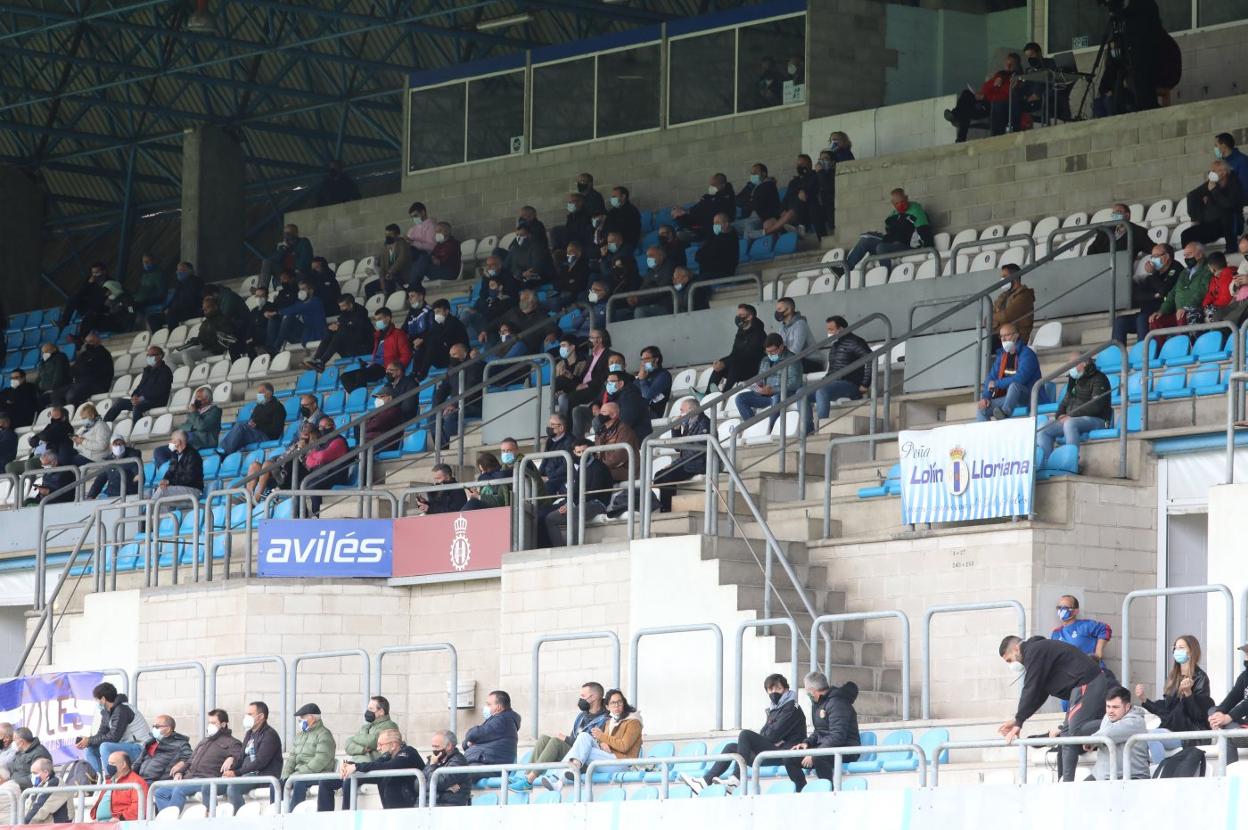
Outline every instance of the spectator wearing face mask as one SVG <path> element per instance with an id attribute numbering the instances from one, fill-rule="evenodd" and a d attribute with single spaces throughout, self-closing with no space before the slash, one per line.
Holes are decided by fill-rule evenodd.
<path id="1" fill-rule="evenodd" d="M 438 222 L 435 226 L 434 240 L 435 244 L 427 260 L 414 263 L 409 287 L 420 287 L 426 279 L 433 281 L 458 280 L 462 270 L 462 255 L 460 242 L 453 234 L 451 225 L 446 222 Z"/>
<path id="2" fill-rule="evenodd" d="M 31 769 L 31 784 L 37 793 L 29 802 L 29 808 L 25 814 L 24 824 L 30 825 L 39 824 L 65 824 L 71 822 L 68 807 L 74 796 L 71 791 L 61 792 L 40 792 L 60 786 L 60 781 L 56 776 L 50 756 L 35 761 Z"/>
<path id="3" fill-rule="evenodd" d="M 649 317 L 669 315 L 673 313 L 672 297 L 668 294 L 655 294 L 648 296 L 635 296 L 627 298 L 625 307 L 616 306 L 614 310 L 619 319 L 643 319 Z M 675 265 L 667 260 L 665 251 L 656 245 L 648 248 L 646 252 L 646 261 L 647 270 L 642 279 L 639 290 L 651 290 L 671 287 Z"/>
<path id="4" fill-rule="evenodd" d="M 599 447 L 611 444 L 627 444 L 632 450 L 631 454 L 635 461 L 640 445 L 640 440 L 630 425 L 622 420 L 620 405 L 612 400 L 602 404 L 595 420 L 595 442 Z M 630 453 L 624 449 L 606 451 L 599 456 L 614 481 L 620 482 L 628 480 Z"/>
<path id="5" fill-rule="evenodd" d="M 68 386 L 58 394 L 53 396 L 53 403 L 61 405 L 68 404 L 79 405 L 95 395 L 108 392 L 112 384 L 114 372 L 114 363 L 111 353 L 103 346 L 98 333 L 90 332 L 84 339 L 71 366 L 71 380 Z"/>
<path id="6" fill-rule="evenodd" d="M 1144 262 L 1143 274 L 1132 277 L 1131 305 L 1140 309 L 1136 312 L 1119 314 L 1115 317 L 1112 330 L 1112 339 L 1125 345 L 1128 333 L 1134 329 L 1138 339 L 1142 341 L 1148 332 L 1150 321 L 1178 281 L 1185 268 L 1175 260 L 1173 248 L 1168 244 L 1163 243 L 1151 247 L 1151 256 Z"/>
<path id="7" fill-rule="evenodd" d="M 569 497 L 541 514 L 541 528 L 545 531 L 541 543 L 548 547 L 561 547 L 569 543 L 565 533 L 568 520 L 567 513 L 572 512 L 572 523 L 575 528 L 579 520 L 576 512 L 579 504 L 580 483 L 583 479 L 586 493 L 585 506 L 585 520 L 589 521 L 595 517 L 606 513 L 616 488 L 614 479 L 602 460 L 602 454 L 585 454 L 585 450 L 595 443 L 586 437 L 575 437 L 571 443 L 574 462 L 568 484 Z"/>
<path id="8" fill-rule="evenodd" d="M 164 351 L 159 347 L 153 346 L 148 348 L 146 356 L 146 366 L 143 370 L 139 381 L 128 398 L 116 398 L 104 419 L 110 423 L 124 412 L 131 411 L 134 419 L 141 418 L 150 409 L 167 405 L 172 384 L 172 370 L 164 363 Z"/>
<path id="9" fill-rule="evenodd" d="M 16 474 L 35 469 L 41 465 L 41 456 L 46 451 L 52 453 L 57 463 L 52 466 L 67 465 L 74 454 L 72 438 L 74 433 L 63 407 L 54 407 L 50 410 L 48 423 L 37 433 L 29 433 L 26 439 L 29 446 L 34 451 L 30 457 L 15 460 L 6 466 L 6 472 Z"/>
<path id="10" fill-rule="evenodd" d="M 1207 262 L 1204 245 L 1197 241 L 1188 241 L 1184 247 L 1185 267 L 1155 313 L 1150 316 L 1148 323 L 1150 330 L 1173 327 L 1202 322 L 1204 318 L 1203 301 L 1207 293 L 1212 274 Z"/>
<path id="11" fill-rule="evenodd" d="M 358 362 L 360 368 L 341 374 L 340 379 L 343 389 L 349 393 L 355 389 L 376 382 L 385 375 L 385 366 L 397 362 L 406 369 L 412 363 L 412 352 L 410 342 L 406 335 L 393 324 L 391 311 L 383 305 L 374 314 L 374 328 L 371 354 L 367 359 L 361 358 Z"/>
<path id="12" fill-rule="evenodd" d="M 1000 268 L 1000 275 L 1003 280 L 1008 280 L 1008 285 L 992 299 L 992 316 L 990 328 L 995 332 L 1003 325 L 1011 322 L 1017 329 L 1020 341 L 1025 344 L 1029 342 L 1034 323 L 1035 292 L 1032 288 L 1023 284 L 1019 265 L 1007 264 Z M 994 337 L 993 351 L 1000 345 Z"/>
<path id="13" fill-rule="evenodd" d="M 660 349 L 656 346 L 646 346 L 641 353 L 641 364 L 635 376 L 639 392 L 649 411 L 650 416 L 654 418 L 662 418 L 665 414 L 672 385 L 671 372 L 663 366 L 663 357 Z"/>
<path id="14" fill-rule="evenodd" d="M 774 318 L 777 324 L 777 331 L 781 336 L 787 350 L 794 354 L 799 354 L 815 345 L 814 337 L 807 320 L 796 308 L 795 300 L 788 297 L 782 297 L 777 301 L 774 313 Z M 808 357 L 802 359 L 802 371 L 813 372 L 823 368 L 815 358 Z"/>
<path id="15" fill-rule="evenodd" d="M 676 459 L 674 463 L 654 476 L 654 482 L 659 490 L 660 512 L 671 512 L 675 491 L 675 484 L 690 480 L 694 477 L 705 473 L 706 465 L 706 447 L 695 444 L 679 446 Z M 672 425 L 671 434 L 672 438 L 706 435 L 710 433 L 710 418 L 703 412 L 694 412 L 697 406 L 696 401 L 692 398 L 687 398 L 681 402 L 680 418 Z"/>
<path id="16" fill-rule="evenodd" d="M 393 431 L 403 423 L 401 406 L 385 407 L 394 400 L 394 389 L 388 385 L 382 385 L 373 395 L 373 405 L 378 411 L 366 420 L 363 440 L 368 441 Z M 402 433 L 396 433 L 389 439 L 377 445 L 377 451 L 396 449 L 402 439 Z"/>
<path id="17" fill-rule="evenodd" d="M 977 420 L 982 421 L 993 420 L 1010 417 L 1015 408 L 1029 404 L 1031 389 L 1041 376 L 1038 358 L 1035 353 L 1019 336 L 1017 328 L 1013 323 L 1008 323 L 1001 326 L 998 332 L 1002 348 L 997 352 L 982 389 L 978 405 Z M 1040 403 L 1045 402 L 1046 396 L 1041 392 Z"/>
<path id="18" fill-rule="evenodd" d="M 1148 699 L 1144 684 L 1136 684 L 1135 695 L 1144 709 L 1161 719 L 1160 727 L 1172 732 L 1207 730 L 1210 715 L 1216 708 L 1210 692 L 1209 678 L 1199 664 L 1201 659 L 1201 645 L 1193 635 L 1184 635 L 1175 639 L 1172 651 L 1172 661 L 1160 699 Z M 1183 746 L 1196 746 L 1196 741 L 1185 741 Z"/>
<path id="19" fill-rule="evenodd" d="M 330 811 L 334 808 L 332 794 L 339 786 L 343 791 L 343 810 L 352 810 L 350 795 L 352 790 L 345 780 L 354 773 L 366 774 L 373 771 L 424 770 L 425 764 L 416 749 L 405 744 L 397 726 L 386 718 L 389 726 L 376 732 L 375 749 L 364 755 L 357 755 L 342 763 L 341 770 L 342 781 L 320 782 L 318 789 L 318 811 Z M 377 782 L 378 792 L 384 809 L 410 809 L 418 806 L 419 791 L 414 776 L 381 777 Z"/>
<path id="20" fill-rule="evenodd" d="M 1043 458 L 1047 458 L 1052 452 L 1056 437 L 1063 436 L 1067 445 L 1077 446 L 1086 434 L 1093 430 L 1106 428 L 1112 419 L 1111 385 L 1107 376 L 1097 368 L 1094 360 L 1081 360 L 1078 353 L 1071 355 L 1071 360 L 1079 360 L 1069 371 L 1066 392 L 1059 404 L 1055 418 L 1037 431 L 1037 445 Z"/>
<path id="21" fill-rule="evenodd" d="M 637 263 L 632 253 L 632 248 L 625 245 L 619 232 L 613 232 L 608 235 L 608 243 L 601 252 L 602 256 L 599 265 L 600 277 L 605 283 L 609 294 L 613 294 L 636 290 L 640 283 L 640 278 Z"/>
<path id="22" fill-rule="evenodd" d="M 262 284 L 269 285 L 282 270 L 288 270 L 305 275 L 309 272 L 313 255 L 313 248 L 309 239 L 300 236 L 298 227 L 293 224 L 288 224 L 283 227 L 282 237 L 273 253 L 262 262 L 260 280 Z"/>
<path id="23" fill-rule="evenodd" d="M 203 292 L 203 283 L 190 262 L 178 262 L 175 271 L 175 280 L 160 311 L 148 315 L 148 330 L 154 332 L 163 326 L 170 330 L 187 320 L 201 315 Z"/>
<path id="24" fill-rule="evenodd" d="M 128 788 L 101 791 L 90 812 L 90 819 L 95 822 L 118 821 L 138 821 L 140 814 L 139 800 L 146 800 L 148 792 L 148 783 L 131 768 L 132 759 L 125 752 L 117 751 L 108 756 L 108 768 L 105 783 L 116 784 L 137 784 L 141 791 L 137 793 Z"/>
<path id="25" fill-rule="evenodd" d="M 341 288 L 335 270 L 330 267 L 330 263 L 322 256 L 314 256 L 312 260 L 309 275 L 312 279 L 313 289 L 317 297 L 321 299 L 327 317 L 336 314 L 336 306 L 341 293 Z M 229 317 L 233 316 L 223 300 L 221 309 Z M 221 292 L 223 297 L 225 292 L 228 288 Z"/>
<path id="26" fill-rule="evenodd" d="M 641 218 L 639 210 L 631 203 L 631 194 L 628 188 L 623 186 L 616 186 L 611 191 L 609 207 L 606 211 L 602 229 L 604 233 L 616 232 L 620 234 L 622 242 L 630 248 L 636 247 L 641 238 Z"/>
<path id="27" fill-rule="evenodd" d="M 314 280 L 310 277 L 299 277 L 295 301 L 278 309 L 277 314 L 280 319 L 276 328 L 270 327 L 269 351 L 273 354 L 280 352 L 288 343 L 318 341 L 324 340 L 327 333 L 324 305 L 314 292 Z"/>
<path id="28" fill-rule="evenodd" d="M 535 234 L 527 222 L 520 220 L 515 229 L 515 236 L 508 249 L 505 264 L 506 269 L 514 279 L 522 285 L 537 285 L 548 281 L 553 274 L 553 264 L 549 248 L 535 243 Z"/>
<path id="29" fill-rule="evenodd" d="M 737 233 L 751 239 L 760 236 L 765 222 L 778 218 L 781 212 L 781 202 L 777 185 L 774 178 L 769 175 L 767 166 L 762 161 L 752 165 L 748 182 L 736 195 L 736 214 L 745 217 L 734 222 L 732 227 Z M 718 216 L 715 221 L 719 222 Z"/>
<path id="30" fill-rule="evenodd" d="M 1115 203 L 1111 208 L 1110 221 L 1118 222 L 1112 232 L 1115 251 L 1130 251 L 1133 262 L 1140 257 L 1149 255 L 1154 246 L 1145 228 L 1131 221 L 1131 209 L 1126 203 Z M 1103 233 L 1098 233 L 1086 252 L 1090 255 L 1109 253 L 1111 246 L 1110 235 Z"/>
<path id="31" fill-rule="evenodd" d="M 484 344 L 489 343 L 489 334 L 497 329 L 497 323 L 516 305 L 506 281 L 499 275 L 489 276 L 482 291 L 474 302 L 462 308 L 459 317 L 472 341 Z M 486 274 L 491 270 L 487 265 Z"/>
<path id="32" fill-rule="evenodd" d="M 98 730 L 92 736 L 78 738 L 74 743 L 75 747 L 84 751 L 83 758 L 98 772 L 103 772 L 105 759 L 112 763 L 112 753 L 120 750 L 133 761 L 139 757 L 143 746 L 151 737 L 151 731 L 145 718 L 129 704 L 126 695 L 118 692 L 113 683 L 103 682 L 93 688 L 92 697 L 96 700 L 100 713 Z"/>
<path id="33" fill-rule="evenodd" d="M 151 253 L 141 256 L 141 269 L 138 286 L 134 292 L 132 299 L 134 306 L 140 313 L 144 313 L 159 310 L 165 298 L 169 286 L 167 272 L 160 267 L 156 259 Z"/>
<path id="34" fill-rule="evenodd" d="M 402 237 L 398 224 L 390 224 L 385 227 L 383 244 L 374 256 L 378 277 L 365 285 L 365 296 L 371 296 L 379 293 L 386 296 L 408 284 L 413 273 L 413 253 L 408 241 Z"/>
<path id="35" fill-rule="evenodd" d="M 584 248 L 581 243 L 573 241 L 566 246 L 565 254 L 555 265 L 555 277 L 553 283 L 555 294 L 547 300 L 547 309 L 554 311 L 559 311 L 569 307 L 578 297 L 585 293 L 589 275 L 589 264 L 583 253 Z"/>
<path id="36" fill-rule="evenodd" d="M 730 222 L 727 214 L 717 214 L 714 219 L 711 236 L 694 255 L 699 267 L 699 279 L 709 280 L 732 276 L 736 273 L 739 261 L 740 246 L 738 234 Z"/>
<path id="37" fill-rule="evenodd" d="M 1051 631 L 1050 639 L 1068 643 L 1093 658 L 1104 667 L 1104 649 L 1112 637 L 1112 630 L 1109 625 L 1099 621 L 1081 618 L 1078 599 L 1072 595 L 1064 595 L 1059 598 L 1056 606 L 1059 625 Z"/>
<path id="38" fill-rule="evenodd" d="M 604 690 L 601 684 L 591 681 L 582 685 L 577 703 L 579 711 L 574 719 L 570 732 L 566 733 L 558 732 L 539 736 L 534 746 L 530 763 L 558 763 L 566 755 L 579 735 L 603 726 L 608 716 L 604 703 Z M 541 774 L 539 770 L 531 770 L 523 776 L 527 784 L 532 785 Z"/>
<path id="39" fill-rule="evenodd" d="M 641 748 L 643 727 L 640 715 L 619 689 L 612 689 L 605 694 L 607 717 L 601 726 L 589 728 L 577 735 L 563 759 L 572 769 L 565 771 L 561 774 L 552 772 L 541 777 L 540 781 L 546 789 L 557 791 L 572 780 L 574 771 L 583 770 L 596 761 L 639 757 Z"/>
<path id="40" fill-rule="evenodd" d="M 135 763 L 135 770 L 150 786 L 153 782 L 172 780 L 174 766 L 190 762 L 192 751 L 189 739 L 176 731 L 176 723 L 170 715 L 159 715 L 154 717 L 151 725 L 152 733 Z"/>
<path id="41" fill-rule="evenodd" d="M 202 458 L 199 452 L 189 448 L 186 431 L 176 430 L 172 433 L 168 446 L 170 455 L 164 477 L 154 490 L 156 498 L 179 495 L 200 496 L 204 488 Z"/>
<path id="42" fill-rule="evenodd" d="M 736 328 L 731 351 L 728 355 L 714 362 L 706 392 L 731 388 L 741 381 L 753 376 L 758 370 L 759 365 L 764 356 L 765 329 L 761 321 L 757 319 L 757 312 L 753 305 L 742 304 L 738 306 L 735 318 Z"/>
<path id="43" fill-rule="evenodd" d="M 226 759 L 232 759 L 242 755 L 242 744 L 231 732 L 227 713 L 220 709 L 213 709 L 208 712 L 204 739 L 197 744 L 188 758 L 177 760 L 170 768 L 170 778 L 177 781 L 219 777 L 222 773 Z M 202 789 L 199 785 L 191 785 L 158 789 L 153 797 L 157 812 L 168 806 L 183 807 L 188 795 Z M 207 796 L 207 787 L 203 787 L 204 795 Z"/>
<path id="44" fill-rule="evenodd" d="M 818 181 L 819 222 L 817 230 L 821 237 L 833 234 L 835 229 L 836 168 L 838 163 L 838 151 L 831 148 L 820 151 L 816 164 L 816 174 Z M 853 157 L 852 153 L 848 153 L 850 161 Z"/>
<path id="45" fill-rule="evenodd" d="M 1207 261 L 1211 274 L 1207 291 L 1203 302 L 1205 322 L 1213 322 L 1223 319 L 1223 310 L 1230 306 L 1233 300 L 1232 283 L 1236 277 L 1235 269 L 1228 266 L 1225 254 L 1218 252 L 1208 254 Z"/>
<path id="46" fill-rule="evenodd" d="M 61 312 L 57 322 L 57 336 L 68 327 L 75 313 L 79 314 L 82 318 L 96 317 L 103 312 L 107 296 L 104 284 L 111 279 L 104 262 L 94 262 L 91 266 L 87 278 L 69 299 Z"/>
<path id="47" fill-rule="evenodd" d="M 106 497 L 110 498 L 133 495 L 139 492 L 138 477 L 141 467 L 142 455 L 138 450 L 128 445 L 123 437 L 112 438 L 110 449 L 110 456 L 112 460 L 128 459 L 137 460 L 140 464 L 128 464 L 112 468 L 96 478 L 87 493 L 87 499 Z"/>
<path id="48" fill-rule="evenodd" d="M 414 261 L 419 262 L 432 252 L 437 243 L 435 239 L 437 222 L 431 218 L 425 205 L 418 201 L 411 204 L 408 212 L 411 224 L 406 234 L 406 239 L 411 248 Z"/>
<path id="49" fill-rule="evenodd" d="M 433 773 L 438 770 L 465 766 L 469 764 L 467 758 L 456 746 L 456 734 L 449 730 L 439 730 L 433 734 L 431 741 L 432 752 L 424 768 L 427 784 L 432 793 L 431 799 L 435 807 L 470 806 L 471 800 L 472 777 L 468 775 L 439 775 L 435 780 Z"/>
<path id="50" fill-rule="evenodd" d="M 308 449 L 302 462 L 305 471 L 300 480 L 301 486 L 317 490 L 329 490 L 341 485 L 347 485 L 357 465 L 352 461 L 337 463 L 350 451 L 346 438 L 342 433 L 334 434 L 334 421 L 326 416 L 315 426 L 311 427 L 304 433 L 300 449 Z M 310 496 L 309 501 L 309 516 L 319 519 L 323 496 Z M 383 448 L 393 448 L 393 444 Z"/>
<path id="51" fill-rule="evenodd" d="M 525 289 L 520 292 L 517 305 L 506 313 L 499 321 L 499 329 L 506 323 L 514 339 L 505 352 L 505 356 L 512 357 L 530 354 L 539 354 L 555 344 L 559 335 L 559 330 L 556 324 L 539 305 L 535 291 Z"/>
<path id="52" fill-rule="evenodd" d="M 38 406 L 38 393 L 36 385 L 28 382 L 26 372 L 21 369 L 14 369 L 10 374 L 10 387 L 0 392 L 0 412 L 8 415 L 14 429 L 32 425 Z"/>
<path id="53" fill-rule="evenodd" d="M 762 230 L 766 234 L 776 234 L 792 228 L 802 232 L 814 231 L 822 219 L 819 203 L 819 180 L 814 171 L 814 166 L 809 154 L 798 154 L 794 174 L 787 187 L 780 215 L 774 219 L 764 222 Z"/>
<path id="54" fill-rule="evenodd" d="M 280 777 L 283 766 L 281 735 L 268 723 L 269 708 L 264 701 L 254 701 L 248 705 L 242 726 L 246 730 L 241 740 L 243 750 L 238 754 L 227 758 L 223 761 L 221 773 L 223 777 L 244 779 L 254 776 Z M 243 806 L 245 794 L 268 784 L 241 783 L 228 785 L 227 795 L 236 812 Z M 276 804 L 278 794 L 270 787 L 272 803 Z"/>
<path id="55" fill-rule="evenodd" d="M 396 399 L 400 398 L 415 389 L 418 385 L 416 380 L 410 375 L 406 374 L 401 364 L 394 362 L 386 366 L 385 384 L 390 386 Z M 417 395 L 412 395 L 400 403 L 401 420 L 405 422 L 410 420 L 416 416 L 419 410 L 419 400 Z"/>
<path id="56" fill-rule="evenodd" d="M 316 703 L 306 703 L 295 712 L 299 727 L 283 765 L 281 775 L 282 781 L 295 774 L 324 773 L 333 771 L 336 745 L 334 737 L 321 718 L 321 711 Z M 302 802 L 312 782 L 300 781 L 292 785 L 290 800 L 292 806 Z"/>
<path id="57" fill-rule="evenodd" d="M 574 185 L 574 192 L 582 198 L 589 213 L 594 214 L 602 213 L 607 209 L 602 194 L 594 188 L 594 176 L 586 171 L 577 175 Z"/>
<path id="58" fill-rule="evenodd" d="M 360 305 L 351 294 L 341 294 L 338 300 L 338 317 L 336 322 L 327 325 L 327 335 L 321 342 L 312 358 L 304 362 L 305 366 L 319 372 L 324 370 L 326 362 L 336 354 L 342 357 L 353 357 L 368 354 L 371 349 L 374 330 L 365 307 Z"/>
<path id="59" fill-rule="evenodd" d="M 521 718 L 512 708 L 510 694 L 496 689 L 488 694 L 484 711 L 485 719 L 480 725 L 470 728 L 464 736 L 465 757 L 470 765 L 509 764 L 515 763 Z"/>
<path id="60" fill-rule="evenodd" d="M 450 351 L 452 346 L 458 343 L 467 347 L 470 341 L 468 334 L 462 322 L 452 315 L 449 302 L 443 298 L 432 303 L 432 321 L 422 354 L 422 363 L 417 363 L 413 360 L 413 374 L 423 379 L 431 367 L 446 369 L 450 363 Z"/>
<path id="61" fill-rule="evenodd" d="M 569 473 L 566 461 L 562 458 L 556 456 L 543 459 L 538 466 L 538 471 L 542 478 L 544 489 L 547 495 L 561 495 L 566 493 Z M 552 413 L 548 419 L 546 434 L 545 452 L 571 451 L 573 439 L 568 418 L 558 413 Z"/>
<path id="62" fill-rule="evenodd" d="M 232 323 L 223 314 L 216 298 L 209 296 L 204 298 L 201 305 L 204 318 L 197 333 L 182 346 L 170 350 L 169 362 L 172 367 L 185 366 L 190 369 L 207 358 L 224 354 L 236 339 Z"/>
<path id="63" fill-rule="evenodd" d="M 836 338 L 828 348 L 827 369 L 825 377 L 833 377 L 844 372 L 848 366 L 868 356 L 872 351 L 867 341 L 855 333 L 848 331 L 848 323 L 843 316 L 834 315 L 825 320 L 827 338 Z M 858 369 L 849 372 L 838 379 L 828 381 L 817 389 L 815 398 L 818 418 L 822 420 L 829 418 L 831 403 L 844 399 L 859 400 L 869 390 L 872 377 L 872 362 L 868 361 Z"/>
<path id="64" fill-rule="evenodd" d="M 921 204 L 910 199 L 903 189 L 897 188 L 890 193 L 891 213 L 885 218 L 885 228 L 883 232 L 872 231 L 863 233 L 846 257 L 845 267 L 852 271 L 867 255 L 895 252 L 934 245 L 934 233 L 929 218 Z M 881 265 L 888 266 L 888 261 L 881 261 Z"/>
<path id="65" fill-rule="evenodd" d="M 1211 164 L 1205 180 L 1187 195 L 1188 212 L 1193 224 L 1181 233 L 1181 242 L 1185 248 L 1191 241 L 1207 244 L 1223 239 L 1228 244 L 1236 237 L 1242 223 L 1242 209 L 1245 203 L 1244 184 L 1226 161 L 1218 159 Z"/>
<path id="66" fill-rule="evenodd" d="M 16 458 L 18 442 L 16 433 L 9 416 L 4 414 L 0 414 L 0 468 L 5 467 Z"/>
<path id="67" fill-rule="evenodd" d="M 462 510 L 467 497 L 462 487 L 453 489 L 436 490 L 416 495 L 417 512 L 426 515 L 455 512 Z M 435 485 L 449 485 L 458 483 L 451 468 L 448 464 L 440 463 L 434 465 L 431 471 L 431 483 Z"/>
<path id="68" fill-rule="evenodd" d="M 74 454 L 69 462 L 79 466 L 104 461 L 110 456 L 111 428 L 100 418 L 94 405 L 88 403 L 81 406 L 77 411 L 76 416 L 80 425 L 72 440 Z"/>
<path id="69" fill-rule="evenodd" d="M 74 502 L 74 491 L 65 489 L 77 479 L 73 471 L 65 470 L 53 470 L 60 465 L 57 455 L 50 451 L 45 451 L 38 456 L 38 461 L 44 472 L 32 485 L 33 496 L 25 502 L 27 506 L 43 503 L 50 504 Z"/>
<path id="70" fill-rule="evenodd" d="M 565 205 L 567 215 L 563 226 L 553 230 L 551 242 L 556 254 L 565 248 L 568 243 L 575 241 L 583 246 L 592 243 L 594 232 L 592 218 L 593 212 L 587 206 L 584 198 L 578 193 L 570 193 L 567 197 Z"/>
<path id="71" fill-rule="evenodd" d="M 237 421 L 223 439 L 221 445 L 223 455 L 229 455 L 248 446 L 282 438 L 285 426 L 285 410 L 283 404 L 276 398 L 272 384 L 265 382 L 259 385 L 256 395 L 256 404 L 249 419 L 245 421 Z"/>
<path id="72" fill-rule="evenodd" d="M 680 308 L 692 311 L 709 309 L 709 301 L 710 291 L 696 291 L 693 286 L 696 281 L 691 271 L 684 267 L 676 267 L 673 272 L 673 287 L 677 292 Z M 691 300 L 685 298 L 692 296 Z"/>
<path id="73" fill-rule="evenodd" d="M 678 227 L 678 233 L 685 239 L 707 240 L 712 234 L 712 225 L 717 214 L 732 214 L 735 210 L 735 191 L 723 173 L 716 173 L 710 177 L 706 192 L 691 209 L 686 210 L 682 207 L 672 207 L 671 214 Z"/>
<path id="74" fill-rule="evenodd" d="M 610 352 L 606 357 L 607 370 L 603 375 L 603 382 L 597 394 L 585 404 L 574 407 L 572 411 L 573 430 L 575 434 L 585 434 L 589 431 L 591 419 L 597 415 L 602 404 L 609 401 L 622 402 L 625 408 L 624 419 L 630 426 L 641 420 L 643 414 L 648 415 L 648 408 L 644 403 L 639 392 L 631 382 L 632 378 L 625 370 L 625 357 L 617 352 Z M 570 399 L 580 397 L 573 395 Z"/>
<path id="75" fill-rule="evenodd" d="M 435 388 L 432 409 L 438 412 L 443 450 L 447 447 L 451 438 L 459 433 L 464 417 L 480 417 L 482 404 L 484 363 L 477 361 L 466 365 L 469 355 L 469 349 L 465 343 L 454 343 L 449 350 L 448 372 Z M 459 400 L 461 387 L 465 395 Z"/>
<path id="76" fill-rule="evenodd" d="M 752 418 L 758 409 L 764 409 L 779 404 L 783 398 L 791 397 L 799 391 L 803 383 L 800 361 L 795 361 L 781 369 L 772 369 L 777 364 L 795 356 L 786 346 L 783 339 L 778 333 L 767 334 L 764 345 L 765 354 L 758 367 L 758 374 L 768 373 L 761 382 L 757 382 L 749 389 L 736 396 L 736 406 L 743 421 Z M 768 425 L 774 425 L 778 415 L 772 414 Z"/>
<path id="77" fill-rule="evenodd" d="M 1208 721 L 1209 729 L 1242 729 L 1248 726 L 1248 659 L 1227 695 L 1209 714 Z M 1228 741 L 1228 754 L 1227 763 L 1235 763 L 1238 759 L 1238 750 L 1245 748 L 1245 740 L 1241 739 Z M 1238 647 L 1242 657 L 1248 657 L 1248 642 Z"/>

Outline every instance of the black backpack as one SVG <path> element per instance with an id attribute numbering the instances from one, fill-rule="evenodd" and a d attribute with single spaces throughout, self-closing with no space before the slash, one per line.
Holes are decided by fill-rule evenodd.
<path id="1" fill-rule="evenodd" d="M 1189 746 L 1182 749 L 1177 753 L 1163 760 L 1154 771 L 1153 778 L 1204 777 L 1206 769 L 1206 754 L 1197 747 Z"/>

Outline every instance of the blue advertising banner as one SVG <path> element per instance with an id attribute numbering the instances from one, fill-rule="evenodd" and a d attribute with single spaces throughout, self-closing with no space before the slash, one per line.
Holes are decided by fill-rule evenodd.
<path id="1" fill-rule="evenodd" d="M 1027 515 L 1032 507 L 1036 427 L 1034 418 L 1010 418 L 1001 421 L 953 425 L 932 430 L 901 431 L 898 444 L 900 457 L 902 523 L 907 524 L 952 522 Z"/>
<path id="2" fill-rule="evenodd" d="M 53 761 L 58 764 L 82 758 L 82 753 L 72 745 L 77 738 L 92 736 L 98 726 L 98 705 L 91 692 L 104 678 L 99 672 L 71 672 L 19 677 L 0 684 L 0 721 L 11 723 L 14 727 L 27 726 L 51 753 Z"/>
<path id="3" fill-rule="evenodd" d="M 265 577 L 391 577 L 393 558 L 393 522 L 388 520 L 345 519 L 341 520 L 281 519 L 261 521 L 259 527 L 259 552 L 258 575 Z"/>

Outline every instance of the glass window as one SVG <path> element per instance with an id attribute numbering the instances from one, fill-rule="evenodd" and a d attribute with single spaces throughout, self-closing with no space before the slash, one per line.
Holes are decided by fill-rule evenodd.
<path id="1" fill-rule="evenodd" d="M 734 110 L 734 86 L 735 30 L 726 30 L 705 35 L 670 41 L 669 52 L 669 123 L 676 124 L 732 114 Z"/>
<path id="2" fill-rule="evenodd" d="M 462 163 L 464 159 L 465 84 L 457 83 L 439 87 L 412 90 L 410 109 L 409 172 Z"/>
<path id="3" fill-rule="evenodd" d="M 1198 11 L 1198 26 L 1208 26 L 1241 20 L 1248 20 L 1248 6 L 1241 0 L 1199 0 Z"/>
<path id="4" fill-rule="evenodd" d="M 805 46 L 805 17 L 796 17 L 744 27 L 739 30 L 737 105 L 738 112 L 745 112 L 804 100 L 805 86 L 804 50 Z"/>
<path id="5" fill-rule="evenodd" d="M 533 68 L 532 146 L 536 149 L 592 139 L 594 131 L 594 57 L 587 57 L 575 60 Z"/>
<path id="6" fill-rule="evenodd" d="M 519 150 L 513 148 L 513 141 L 522 148 L 524 120 L 524 72 L 523 70 L 469 81 L 468 88 L 468 117 L 467 160 L 471 161 L 508 155 Z"/>
<path id="7" fill-rule="evenodd" d="M 1049 0 L 1049 51 L 1056 52 L 1099 46 L 1109 26 L 1110 11 L 1106 6 L 1086 0 Z M 1167 31 L 1174 32 L 1192 28 L 1190 0 L 1157 0 L 1163 26 Z M 1242 0 L 1201 0 L 1202 3 L 1218 3 L 1229 6 L 1236 6 Z"/>
<path id="8" fill-rule="evenodd" d="M 655 44 L 599 55 L 597 70 L 597 137 L 604 137 L 660 127 L 660 46 Z"/>

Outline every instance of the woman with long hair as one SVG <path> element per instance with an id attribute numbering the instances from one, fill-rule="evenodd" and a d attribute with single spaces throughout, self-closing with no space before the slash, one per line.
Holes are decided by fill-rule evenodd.
<path id="1" fill-rule="evenodd" d="M 1158 700 L 1147 700 L 1143 684 L 1136 684 L 1135 693 L 1146 710 L 1161 718 L 1161 727 L 1172 732 L 1208 730 L 1208 713 L 1216 706 L 1211 696 L 1208 676 L 1200 666 L 1201 650 L 1199 641 L 1192 635 L 1183 635 L 1175 639 L 1172 652 L 1172 661 L 1163 691 L 1163 697 Z"/>

